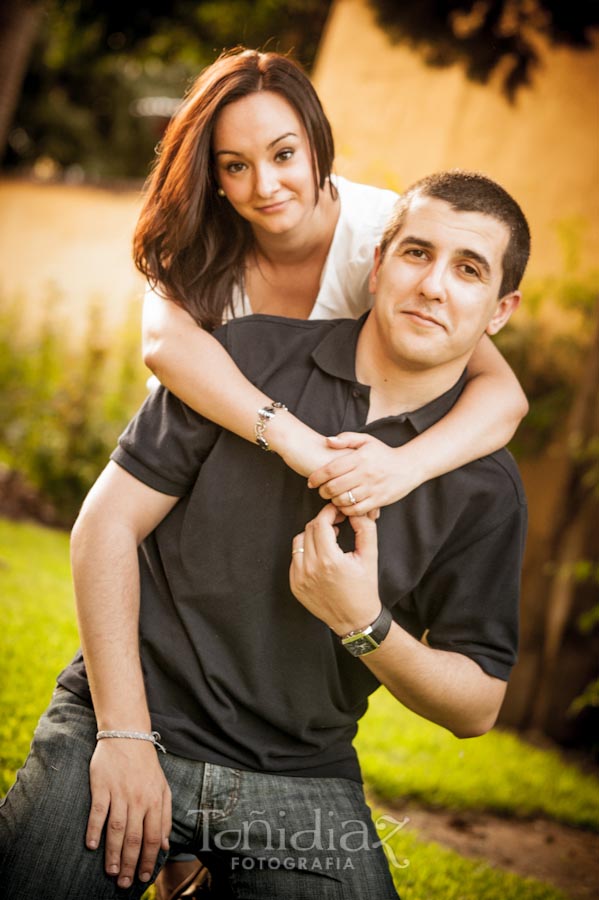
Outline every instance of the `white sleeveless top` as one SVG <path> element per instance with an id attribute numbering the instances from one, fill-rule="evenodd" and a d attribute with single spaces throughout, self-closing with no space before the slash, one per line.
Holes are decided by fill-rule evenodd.
<path id="1" fill-rule="evenodd" d="M 399 196 L 392 191 L 351 182 L 341 176 L 331 176 L 339 194 L 340 212 L 329 252 L 322 273 L 318 295 L 308 319 L 357 318 L 372 306 L 372 298 L 368 290 L 368 282 L 373 263 L 375 248 Z M 250 298 L 237 286 L 233 300 L 234 318 L 252 314 Z"/>

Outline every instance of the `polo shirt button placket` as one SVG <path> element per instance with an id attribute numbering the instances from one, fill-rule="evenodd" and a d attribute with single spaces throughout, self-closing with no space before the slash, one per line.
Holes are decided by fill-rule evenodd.
<path id="1" fill-rule="evenodd" d="M 347 417 L 342 428 L 345 430 L 356 430 L 361 428 L 367 415 L 368 401 L 368 396 L 360 386 L 353 386 L 349 392 L 351 399 L 348 403 L 349 420 Z"/>

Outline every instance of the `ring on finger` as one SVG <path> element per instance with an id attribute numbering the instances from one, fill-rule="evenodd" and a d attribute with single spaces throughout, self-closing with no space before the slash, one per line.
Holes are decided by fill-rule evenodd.
<path id="1" fill-rule="evenodd" d="M 349 501 L 351 505 L 355 505 L 357 502 L 357 500 L 351 490 L 348 490 L 347 494 L 348 494 Z"/>
<path id="2" fill-rule="evenodd" d="M 293 550 L 292 551 L 292 556 L 298 553 L 304 553 L 304 547 L 300 547 Z"/>

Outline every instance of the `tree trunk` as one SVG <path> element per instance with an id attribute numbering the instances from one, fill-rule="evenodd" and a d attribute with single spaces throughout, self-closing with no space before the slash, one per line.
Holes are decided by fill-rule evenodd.
<path id="1" fill-rule="evenodd" d="M 31 52 L 41 19 L 46 0 L 3 0 L 0 4 L 0 161 L 4 156 L 9 133 L 19 99 Z"/>

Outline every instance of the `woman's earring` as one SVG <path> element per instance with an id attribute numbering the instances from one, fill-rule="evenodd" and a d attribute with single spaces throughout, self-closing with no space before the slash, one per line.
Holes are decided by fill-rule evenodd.
<path id="1" fill-rule="evenodd" d="M 217 189 L 217 193 L 219 197 L 225 197 L 226 195 L 224 190 L 221 186 Z"/>

